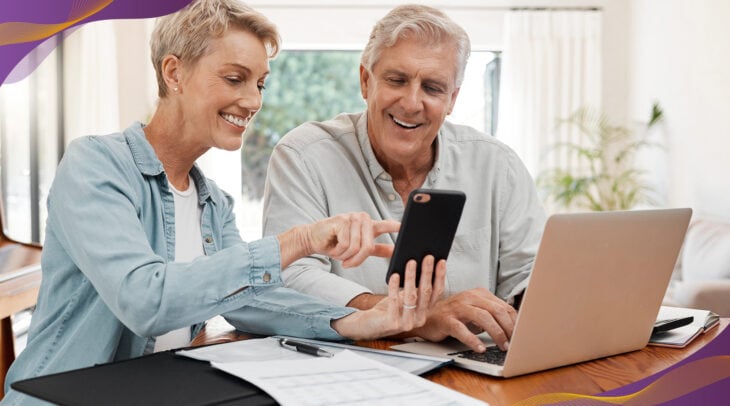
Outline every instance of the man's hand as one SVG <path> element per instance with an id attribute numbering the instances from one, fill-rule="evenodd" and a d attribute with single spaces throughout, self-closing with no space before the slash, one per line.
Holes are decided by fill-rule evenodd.
<path id="1" fill-rule="evenodd" d="M 422 263 L 419 288 L 415 288 L 416 261 L 412 260 L 407 263 L 404 288 L 400 291 L 399 286 L 400 276 L 396 274 L 391 277 L 388 284 L 388 296 L 379 301 L 374 307 L 368 310 L 358 311 L 347 316 L 332 322 L 332 326 L 340 335 L 358 340 L 367 340 L 397 334 L 423 326 L 429 313 L 437 302 L 444 289 L 446 269 L 445 261 L 439 261 L 434 271 L 434 256 L 427 256 Z M 435 278 L 432 285 L 432 279 L 435 271 Z"/>
<path id="2" fill-rule="evenodd" d="M 488 333 L 499 347 L 503 350 L 507 350 L 509 346 L 509 340 L 512 336 L 517 314 L 515 309 L 485 288 L 477 288 L 464 291 L 440 301 L 429 312 L 427 320 L 424 326 L 413 330 L 413 334 L 430 341 L 440 341 L 450 336 L 454 337 L 475 351 L 481 352 L 485 351 L 485 346 L 476 335 L 483 331 Z"/>

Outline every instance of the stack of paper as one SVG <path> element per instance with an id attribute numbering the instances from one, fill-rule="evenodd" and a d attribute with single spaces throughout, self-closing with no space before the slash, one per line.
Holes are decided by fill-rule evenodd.
<path id="1" fill-rule="evenodd" d="M 294 338 L 299 342 L 306 342 L 334 354 L 334 357 L 320 357 L 290 350 L 279 345 L 279 336 L 256 339 L 252 339 L 179 351 L 175 354 L 209 362 L 213 367 L 238 377 L 261 388 L 283 405 L 373 405 L 416 404 L 425 406 L 468 405 L 484 405 L 482 402 L 422 378 L 416 375 L 452 362 L 449 358 L 435 357 L 366 348 L 331 342 Z"/>

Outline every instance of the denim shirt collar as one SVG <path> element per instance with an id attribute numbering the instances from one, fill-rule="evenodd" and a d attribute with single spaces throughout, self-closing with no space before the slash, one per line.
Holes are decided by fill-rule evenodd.
<path id="1" fill-rule="evenodd" d="M 164 168 L 151 145 L 147 139 L 143 129 L 144 125 L 140 122 L 136 122 L 124 131 L 124 136 L 131 152 L 135 163 L 141 174 L 148 176 L 158 176 L 164 173 Z M 210 198 L 214 203 L 217 203 L 216 199 L 210 192 L 208 181 L 198 166 L 194 164 L 190 173 L 198 191 L 199 204 L 204 204 L 206 200 Z"/>

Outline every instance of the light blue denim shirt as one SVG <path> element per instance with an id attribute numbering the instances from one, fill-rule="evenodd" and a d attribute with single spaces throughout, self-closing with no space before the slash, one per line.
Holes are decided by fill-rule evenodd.
<path id="1" fill-rule="evenodd" d="M 271 237 L 244 244 L 235 223 L 232 198 L 207 179 L 196 166 L 191 172 L 202 207 L 202 237 L 206 255 L 188 263 L 175 263 L 174 202 L 163 167 L 145 136 L 140 123 L 136 123 L 121 133 L 80 138 L 70 144 L 58 168 L 48 199 L 48 218 L 42 258 L 42 282 L 25 349 L 11 367 L 5 383 L 6 395 L 1 404 L 24 404 L 42 402 L 9 389 L 9 384 L 17 380 L 139 356 L 151 351 L 155 337 L 171 330 L 191 326 L 192 335 L 199 333 L 205 320 L 220 314 L 240 330 L 262 334 L 281 334 L 328 339 L 342 339 L 330 326 L 330 321 L 352 313 L 354 309 L 335 306 L 282 287 L 278 239 Z"/>

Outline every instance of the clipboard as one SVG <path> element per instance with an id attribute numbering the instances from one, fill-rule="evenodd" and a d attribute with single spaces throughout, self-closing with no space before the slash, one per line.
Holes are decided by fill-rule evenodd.
<path id="1" fill-rule="evenodd" d="M 276 401 L 256 386 L 212 367 L 209 363 L 175 355 L 172 350 L 121 361 L 18 381 L 10 385 L 14 390 L 54 403 L 64 405 L 230 405 L 236 404 L 259 405 L 277 405 Z"/>

